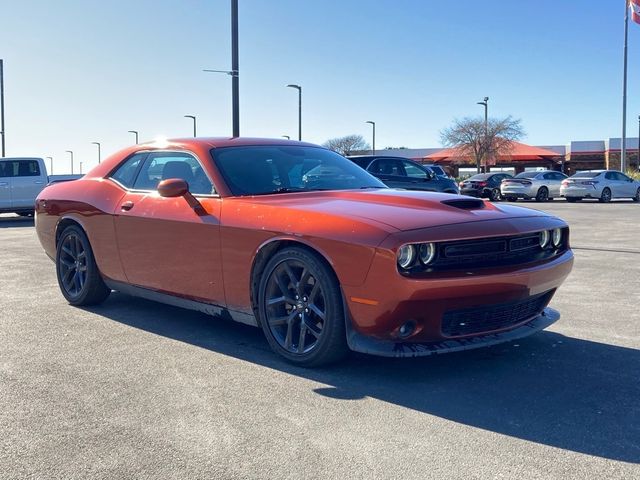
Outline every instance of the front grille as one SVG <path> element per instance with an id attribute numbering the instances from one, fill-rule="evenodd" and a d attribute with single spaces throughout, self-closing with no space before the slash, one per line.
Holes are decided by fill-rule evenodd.
<path id="1" fill-rule="evenodd" d="M 441 271 L 455 269 L 472 269 L 522 264 L 549 259 L 567 250 L 565 246 L 559 249 L 545 248 L 540 247 L 538 233 L 534 233 L 515 236 L 480 239 L 465 241 L 458 241 L 444 242 L 437 244 L 437 255 L 433 262 L 427 267 L 416 266 L 408 273 L 416 273 L 420 271 Z"/>
<path id="2" fill-rule="evenodd" d="M 519 301 L 487 306 L 476 307 L 446 312 L 442 318 L 442 332 L 444 336 L 453 337 L 484 333 L 517 325 L 540 314 L 550 301 L 555 290 L 551 290 Z"/>

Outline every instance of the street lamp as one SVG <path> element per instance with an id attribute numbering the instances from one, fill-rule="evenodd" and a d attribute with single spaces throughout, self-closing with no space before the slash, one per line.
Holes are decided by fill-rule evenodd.
<path id="1" fill-rule="evenodd" d="M 238 69 L 228 70 L 203 69 L 202 72 L 215 73 L 220 73 L 228 75 L 232 77 L 232 115 L 233 133 L 233 137 L 239 137 L 239 103 L 238 80 L 239 73 Z"/>
<path id="2" fill-rule="evenodd" d="M 298 140 L 301 141 L 302 139 L 302 88 L 300 85 L 290 84 L 285 87 L 293 88 L 298 90 L 298 124 L 299 136 Z"/>
<path id="3" fill-rule="evenodd" d="M 193 137 L 195 138 L 197 135 L 196 125 L 197 119 L 196 121 L 196 116 L 190 115 L 184 115 L 185 118 L 191 118 L 193 121 Z"/>
<path id="4" fill-rule="evenodd" d="M 73 151 L 69 150 L 68 150 L 65 152 L 70 154 L 71 166 L 71 174 L 73 174 L 74 162 L 74 156 Z"/>
<path id="5" fill-rule="evenodd" d="M 49 156 L 45 157 L 50 160 L 50 175 L 53 175 L 53 157 Z"/>
<path id="6" fill-rule="evenodd" d="M 376 125 L 374 121 L 366 121 L 365 123 L 371 124 L 373 129 L 372 149 L 372 153 L 374 156 L 376 151 L 375 144 L 375 125 Z"/>
<path id="7" fill-rule="evenodd" d="M 98 164 L 102 163 L 101 162 L 101 143 L 99 142 L 91 142 L 92 144 L 97 145 L 98 159 Z"/>
<path id="8" fill-rule="evenodd" d="M 638 143 L 638 155 L 637 159 L 638 165 L 638 170 L 640 170 L 640 114 L 638 117 L 639 124 Z"/>
<path id="9" fill-rule="evenodd" d="M 488 135 L 488 105 L 489 97 L 484 97 L 484 100 L 481 102 L 477 102 L 478 105 L 483 105 L 484 107 L 484 115 L 485 119 L 484 130 L 485 130 L 484 134 L 485 152 L 483 153 L 486 153 L 487 147 L 486 143 Z M 481 169 L 480 160 L 479 158 L 477 161 L 477 173 L 480 173 Z"/>
<path id="10" fill-rule="evenodd" d="M 138 131 L 130 130 L 129 129 L 128 133 L 131 133 L 135 135 L 135 140 L 136 146 L 138 143 L 138 136 L 139 132 Z"/>

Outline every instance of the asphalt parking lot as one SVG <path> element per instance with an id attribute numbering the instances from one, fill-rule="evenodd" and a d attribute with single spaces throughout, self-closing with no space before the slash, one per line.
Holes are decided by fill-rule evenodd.
<path id="1" fill-rule="evenodd" d="M 196 313 L 115 294 L 102 306 L 83 310 L 68 306 L 58 290 L 53 263 L 42 253 L 31 220 L 2 215 L 0 223 L 0 478 L 272 478 L 523 478 L 640 478 L 640 205 L 628 202 L 570 204 L 559 200 L 543 204 L 519 202 L 523 206 L 546 210 L 569 221 L 576 260 L 573 272 L 551 303 L 563 317 L 545 332 L 517 342 L 487 349 L 429 358 L 398 360 L 353 355 L 341 365 L 316 371 L 292 367 L 272 353 L 259 330 Z"/>

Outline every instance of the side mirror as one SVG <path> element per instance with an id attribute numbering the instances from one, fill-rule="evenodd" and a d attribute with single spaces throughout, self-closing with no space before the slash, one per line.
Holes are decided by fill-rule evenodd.
<path id="1" fill-rule="evenodd" d="M 189 205 L 198 215 L 202 215 L 206 214 L 206 211 L 202 205 L 189 191 L 188 183 L 185 180 L 177 178 L 169 178 L 161 181 L 158 185 L 157 189 L 161 197 L 171 198 L 180 197 L 184 197 L 186 201 Z"/>
<path id="2" fill-rule="evenodd" d="M 157 189 L 161 197 L 168 197 L 170 198 L 184 196 L 189 192 L 188 184 L 185 180 L 176 178 L 172 178 L 163 180 L 158 184 Z"/>

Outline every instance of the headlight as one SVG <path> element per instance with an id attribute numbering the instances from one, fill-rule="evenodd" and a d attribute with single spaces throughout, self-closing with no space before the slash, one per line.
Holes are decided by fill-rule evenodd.
<path id="1" fill-rule="evenodd" d="M 549 231 L 545 230 L 539 233 L 539 241 L 540 247 L 544 249 L 548 246 L 550 238 L 550 234 Z"/>
<path id="2" fill-rule="evenodd" d="M 397 263 L 401 268 L 406 269 L 410 267 L 413 263 L 415 259 L 416 251 L 413 245 L 408 244 L 400 247 L 397 252 Z"/>
<path id="3" fill-rule="evenodd" d="M 552 231 L 552 240 L 553 246 L 557 248 L 561 246 L 562 242 L 562 233 L 563 233 L 561 228 L 557 228 Z"/>
<path id="4" fill-rule="evenodd" d="M 436 247 L 434 243 L 427 243 L 421 245 L 419 251 L 419 257 L 422 264 L 427 265 L 433 261 L 436 255 Z"/>

